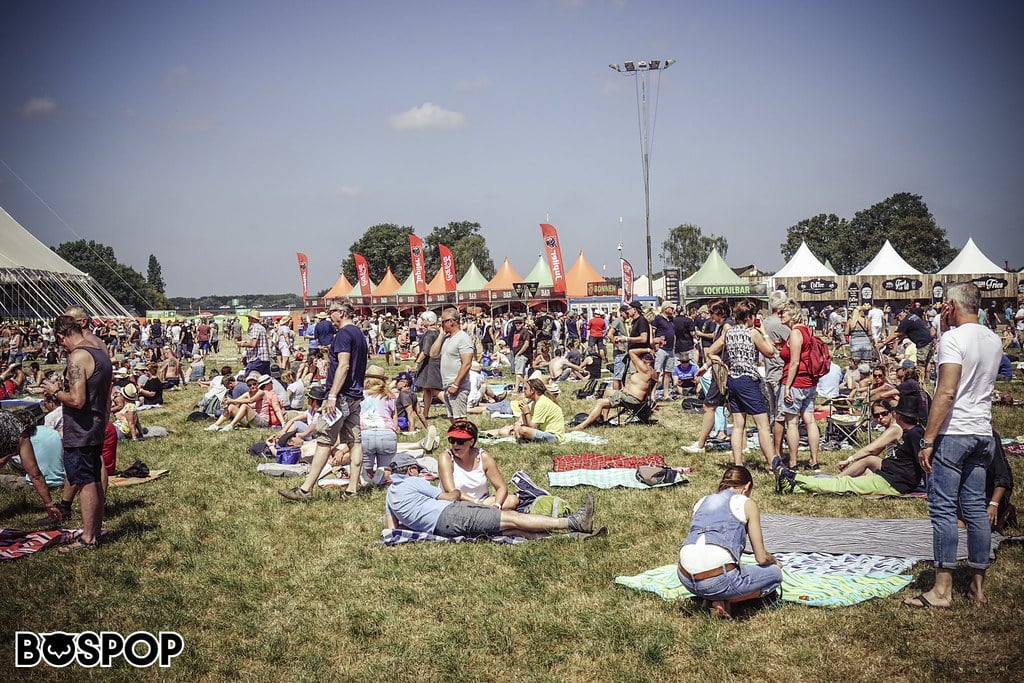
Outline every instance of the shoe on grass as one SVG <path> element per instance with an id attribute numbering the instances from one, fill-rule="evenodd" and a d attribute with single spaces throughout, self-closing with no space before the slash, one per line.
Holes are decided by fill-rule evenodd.
<path id="1" fill-rule="evenodd" d="M 782 468 L 777 476 L 777 489 L 778 493 L 783 494 L 791 493 L 795 490 L 796 484 L 795 480 L 796 470 L 788 468 Z"/>
<path id="2" fill-rule="evenodd" d="M 705 449 L 699 446 L 696 441 L 691 444 L 682 446 L 681 449 L 686 452 L 696 454 L 704 453 Z"/>
<path id="3" fill-rule="evenodd" d="M 588 492 L 585 497 L 582 507 L 574 513 L 568 517 L 569 529 L 574 532 L 581 532 L 587 534 L 593 533 L 594 500 L 592 492 Z"/>
<path id="4" fill-rule="evenodd" d="M 440 439 L 437 428 L 434 425 L 430 425 L 427 430 L 427 433 L 421 444 L 426 452 L 431 452 L 440 444 Z"/>
<path id="5" fill-rule="evenodd" d="M 313 496 L 311 491 L 304 491 L 298 486 L 288 489 L 284 489 L 277 491 L 281 496 L 287 500 L 294 502 L 308 502 L 312 501 Z"/>
<path id="6" fill-rule="evenodd" d="M 771 464 L 771 470 L 777 477 L 781 470 L 785 469 L 785 465 L 782 460 L 780 456 L 777 455 L 773 457 Z"/>
<path id="7" fill-rule="evenodd" d="M 215 432 L 220 430 L 222 428 L 218 425 L 216 424 L 212 424 L 208 426 L 204 429 L 207 431 Z"/>

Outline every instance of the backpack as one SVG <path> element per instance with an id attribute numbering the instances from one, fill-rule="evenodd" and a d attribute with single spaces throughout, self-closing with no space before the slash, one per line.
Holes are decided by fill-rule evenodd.
<path id="1" fill-rule="evenodd" d="M 830 352 L 826 343 L 816 336 L 813 332 L 809 331 L 809 338 L 807 345 L 806 368 L 813 381 L 817 382 L 829 372 L 831 364 L 831 359 Z"/>

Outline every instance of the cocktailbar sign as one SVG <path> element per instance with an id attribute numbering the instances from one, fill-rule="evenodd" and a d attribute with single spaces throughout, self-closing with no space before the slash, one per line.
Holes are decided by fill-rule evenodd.
<path id="1" fill-rule="evenodd" d="M 685 285 L 685 298 L 692 299 L 715 297 L 752 297 L 767 298 L 767 285 L 763 283 L 757 284 L 720 284 L 698 285 Z"/>

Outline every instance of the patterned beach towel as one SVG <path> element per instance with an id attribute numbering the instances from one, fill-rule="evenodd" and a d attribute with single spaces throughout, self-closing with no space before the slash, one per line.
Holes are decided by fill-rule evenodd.
<path id="1" fill-rule="evenodd" d="M 511 536 L 491 536 L 469 537 L 465 536 L 451 537 L 446 537 L 424 532 L 418 532 L 402 529 L 384 529 L 381 533 L 381 540 L 376 543 L 381 545 L 392 546 L 415 542 L 459 543 L 460 542 L 489 541 L 498 543 L 515 544 L 526 542 L 531 539 Z"/>
<path id="2" fill-rule="evenodd" d="M 853 605 L 873 598 L 893 595 L 911 582 L 913 576 L 897 572 L 907 571 L 912 564 L 899 559 L 873 556 L 840 555 L 827 558 L 819 554 L 779 553 L 777 557 L 783 565 L 782 598 L 787 601 L 805 605 L 833 608 Z M 653 592 L 666 600 L 678 600 L 693 597 L 679 582 L 675 564 L 658 567 L 638 575 L 616 577 L 615 583 L 636 590 Z M 753 556 L 744 554 L 743 564 L 755 564 Z"/>
<path id="3" fill-rule="evenodd" d="M 601 489 L 608 489 L 618 487 L 638 489 L 646 489 L 663 487 L 689 483 L 688 479 L 682 474 L 678 475 L 675 481 L 651 486 L 637 480 L 635 468 L 598 469 L 597 470 L 587 469 L 547 473 L 549 486 L 554 487 L 569 487 L 583 485 L 591 486 Z"/>
<path id="4" fill-rule="evenodd" d="M 664 455 L 654 454 L 639 456 L 617 455 L 612 456 L 590 453 L 552 456 L 554 472 L 565 472 L 573 470 L 597 470 L 615 468 L 629 468 L 634 469 L 641 465 L 665 466 Z"/>
<path id="5" fill-rule="evenodd" d="M 81 530 L 58 530 L 30 532 L 16 529 L 0 529 L 0 560 L 11 560 L 21 558 L 47 548 L 71 542 L 81 534 Z"/>

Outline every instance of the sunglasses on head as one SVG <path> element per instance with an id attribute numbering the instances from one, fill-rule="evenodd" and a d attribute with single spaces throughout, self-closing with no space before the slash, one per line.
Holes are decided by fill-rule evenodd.
<path id="1" fill-rule="evenodd" d="M 458 445 L 460 446 L 469 442 L 469 439 L 463 439 L 459 438 L 449 437 L 448 442 L 452 445 Z"/>
<path id="2" fill-rule="evenodd" d="M 891 413 L 891 411 L 887 410 L 884 411 L 874 412 L 873 415 L 874 418 L 879 418 L 889 416 Z"/>

